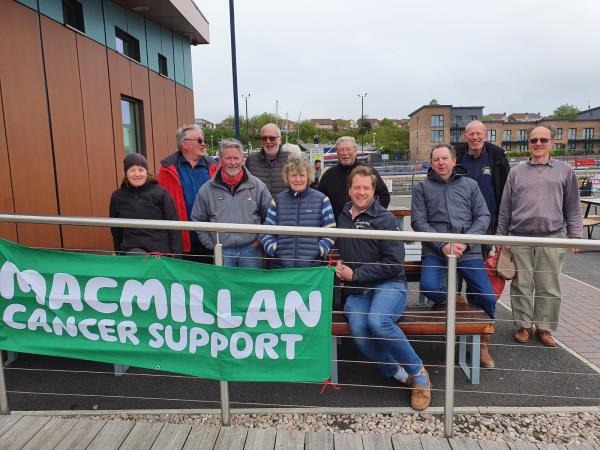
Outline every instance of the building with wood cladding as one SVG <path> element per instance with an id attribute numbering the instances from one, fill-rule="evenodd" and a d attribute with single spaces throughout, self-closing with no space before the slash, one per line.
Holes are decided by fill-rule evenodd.
<path id="1" fill-rule="evenodd" d="M 194 103 L 192 87 L 191 46 L 209 42 L 209 24 L 192 0 L 2 0 L 0 8 L 0 212 L 23 214 L 107 217 L 110 197 L 123 177 L 122 162 L 125 154 L 136 151 L 147 155 L 151 172 L 156 173 L 161 159 L 176 150 L 175 132 L 180 125 L 194 123 Z M 32 246 L 77 249 L 113 249 L 108 228 L 0 223 L 0 237 Z"/>

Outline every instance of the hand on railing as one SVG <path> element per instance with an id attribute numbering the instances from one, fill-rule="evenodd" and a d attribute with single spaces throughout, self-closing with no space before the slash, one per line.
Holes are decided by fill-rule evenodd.
<path id="1" fill-rule="evenodd" d="M 442 248 L 442 252 L 445 256 L 449 256 L 451 253 L 452 249 L 452 245 L 454 245 L 454 253 L 457 257 L 461 257 L 464 252 L 467 248 L 467 244 L 461 243 L 456 243 L 452 244 L 450 243 L 446 243 Z"/>

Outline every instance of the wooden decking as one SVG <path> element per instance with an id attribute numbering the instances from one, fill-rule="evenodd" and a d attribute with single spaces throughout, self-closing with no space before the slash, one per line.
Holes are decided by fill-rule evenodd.
<path id="1" fill-rule="evenodd" d="M 128 421 L 81 419 L 45 416 L 10 415 L 0 417 L 0 449 L 30 449 L 34 450 L 51 449 L 147 449 L 264 450 L 299 450 L 303 449 L 326 450 L 360 450 L 437 449 L 441 450 L 544 449 L 584 449 L 579 446 L 573 446 L 520 443 L 508 443 L 498 442 L 383 434 L 357 434 L 318 432 L 288 431 L 271 429 L 251 429 L 239 427 L 221 427 Z"/>

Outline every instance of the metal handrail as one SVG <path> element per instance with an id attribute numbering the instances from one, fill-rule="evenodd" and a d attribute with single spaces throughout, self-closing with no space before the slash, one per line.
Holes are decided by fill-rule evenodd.
<path id="1" fill-rule="evenodd" d="M 157 220 L 51 216 L 10 214 L 0 214 L 0 222 L 7 222 L 85 226 L 189 230 L 196 231 L 210 231 L 217 232 L 217 240 L 214 252 L 216 265 L 222 265 L 222 247 L 218 237 L 220 232 L 274 234 L 326 237 L 347 237 L 351 238 L 432 242 L 495 244 L 500 245 L 520 245 L 565 248 L 576 248 L 600 250 L 600 241 L 577 239 L 480 235 L 463 234 L 365 230 L 288 226 L 254 225 L 221 223 Z M 454 371 L 456 295 L 456 272 L 457 258 L 452 244 L 448 258 L 446 348 L 446 370 L 444 412 L 444 435 L 449 438 L 453 436 L 454 380 Z M 230 425 L 229 392 L 228 383 L 221 381 L 220 385 L 222 420 L 225 426 Z M 10 411 L 8 402 L 1 358 L 0 359 L 0 413 L 6 414 Z"/>
<path id="2" fill-rule="evenodd" d="M 158 220 L 101 218 L 65 216 L 23 215 L 19 214 L 0 214 L 0 222 L 9 222 L 43 224 L 129 228 L 173 229 L 180 230 L 223 232 L 227 233 L 266 234 L 289 235 L 339 238 L 346 237 L 364 239 L 399 240 L 406 241 L 472 243 L 494 245 L 524 245 L 536 247 L 573 248 L 600 250 L 600 241 L 579 239 L 515 236 L 502 236 L 404 231 L 358 230 L 352 229 L 288 226 L 239 224 L 223 223 Z"/>

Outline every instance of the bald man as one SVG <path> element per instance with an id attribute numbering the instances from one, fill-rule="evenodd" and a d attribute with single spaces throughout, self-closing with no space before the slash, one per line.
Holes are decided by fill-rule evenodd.
<path id="1" fill-rule="evenodd" d="M 494 234 L 498 221 L 498 214 L 504 186 L 510 170 L 510 166 L 503 149 L 487 141 L 488 135 L 485 126 L 481 121 L 476 120 L 468 123 L 463 136 L 465 143 L 457 144 L 456 149 L 457 163 L 465 169 L 468 177 L 473 179 L 477 182 L 486 202 L 491 217 L 490 228 L 487 234 Z M 484 258 L 488 253 L 484 248 Z"/>
<path id="2" fill-rule="evenodd" d="M 249 155 L 246 161 L 246 168 L 266 185 L 270 193 L 274 195 L 287 189 L 288 187 L 284 182 L 282 176 L 282 170 L 287 160 L 289 154 L 281 150 L 281 131 L 277 125 L 271 123 L 262 127 L 260 132 L 261 138 L 261 149 L 259 152 Z"/>

